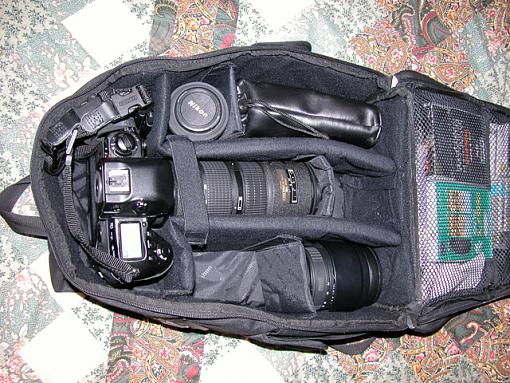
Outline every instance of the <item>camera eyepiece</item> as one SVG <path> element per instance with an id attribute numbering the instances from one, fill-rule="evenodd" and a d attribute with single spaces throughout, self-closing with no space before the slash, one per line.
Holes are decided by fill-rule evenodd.
<path id="1" fill-rule="evenodd" d="M 378 299 L 381 289 L 381 279 L 379 261 L 373 250 L 369 247 L 349 242 L 321 242 L 305 247 L 310 274 L 310 288 L 315 307 L 332 311 L 352 311 L 371 304 Z"/>

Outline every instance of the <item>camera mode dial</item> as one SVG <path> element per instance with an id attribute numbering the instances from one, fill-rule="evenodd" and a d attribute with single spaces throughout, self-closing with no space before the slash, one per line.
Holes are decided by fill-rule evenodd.
<path id="1" fill-rule="evenodd" d="M 132 156 L 135 151 L 136 151 L 137 147 L 137 141 L 135 137 L 131 133 L 127 132 L 119 132 L 114 138 L 113 142 L 114 150 L 116 154 L 123 157 Z"/>

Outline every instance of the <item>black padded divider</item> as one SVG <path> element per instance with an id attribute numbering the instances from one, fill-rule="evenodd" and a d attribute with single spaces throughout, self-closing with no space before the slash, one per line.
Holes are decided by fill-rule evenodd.
<path id="1" fill-rule="evenodd" d="M 395 164 L 390 158 L 352 145 L 336 141 L 311 138 L 282 137 L 277 139 L 271 138 L 245 138 L 215 141 L 199 142 L 195 143 L 195 149 L 198 159 L 219 160 L 226 159 L 234 161 L 258 161 L 291 159 L 323 155 L 334 168 L 335 172 L 350 173 L 369 176 L 384 176 L 392 174 L 395 169 Z M 171 155 L 169 142 L 164 142 L 160 150 L 163 155 Z"/>
<path id="2" fill-rule="evenodd" d="M 226 99 L 229 111 L 228 112 L 228 121 L 225 130 L 219 139 L 223 139 L 242 135 L 244 130 L 241 121 L 237 98 L 236 85 L 235 66 L 231 63 L 227 63 L 211 67 L 206 73 L 201 74 L 198 80 L 210 84 L 219 90 Z"/>
<path id="3" fill-rule="evenodd" d="M 269 82 L 280 85 L 292 86 L 364 101 L 374 93 L 380 90 L 375 72 L 371 73 L 365 68 L 357 67 L 351 64 L 342 68 L 332 65 L 318 66 L 293 57 L 277 55 L 268 55 L 256 58 L 257 64 L 253 66 L 253 57 L 247 56 L 240 57 L 236 60 L 237 74 L 238 79 L 246 79 L 257 82 Z"/>
<path id="4" fill-rule="evenodd" d="M 207 210 L 203 193 L 196 191 L 201 191 L 203 187 L 193 143 L 185 137 L 181 136 L 170 136 L 168 141 L 172 158 L 179 194 L 179 202 L 182 207 L 184 218 L 184 234 L 189 243 L 195 245 L 206 245 L 209 229 L 209 224 Z"/>
<path id="5" fill-rule="evenodd" d="M 376 226 L 369 224 L 365 224 L 350 220 L 326 217 L 310 216 L 303 217 L 295 216 L 241 215 L 234 216 L 209 216 L 210 227 L 207 250 L 230 248 L 228 249 L 240 249 L 282 234 L 286 234 L 311 240 L 329 239 L 334 240 L 348 240 L 365 245 L 378 247 L 383 246 L 398 246 L 402 240 L 397 232 L 382 226 Z M 174 216 L 173 220 L 182 228 L 184 227 L 184 218 Z"/>
<path id="6" fill-rule="evenodd" d="M 156 149 L 168 133 L 168 123 L 170 115 L 169 107 L 170 101 L 170 95 L 172 91 L 172 81 L 169 73 L 164 73 L 158 77 L 153 86 L 150 88 L 151 94 L 158 96 L 153 98 L 153 104 L 152 108 L 153 114 L 153 125 L 151 134 L 148 135 L 147 140 L 148 155 L 154 155 L 157 151 Z"/>

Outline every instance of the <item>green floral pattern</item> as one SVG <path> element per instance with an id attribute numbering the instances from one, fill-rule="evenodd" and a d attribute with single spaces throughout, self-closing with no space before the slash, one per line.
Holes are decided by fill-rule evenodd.
<path id="1" fill-rule="evenodd" d="M 89 77 L 130 59 L 147 55 L 185 56 L 235 45 L 246 45 L 261 41 L 302 39 L 312 42 L 314 51 L 376 69 L 390 75 L 404 69 L 417 70 L 455 88 L 493 102 L 510 106 L 510 2 L 506 0 L 427 1 L 413 0 L 383 0 L 344 2 L 332 0 L 296 1 L 284 0 L 268 5 L 253 0 L 122 0 L 122 4 L 150 31 L 146 42 L 136 44 L 106 65 L 101 67 L 62 23 L 95 0 L 62 0 L 36 1 L 5 1 L 0 10 L 0 159 L 0 190 L 29 173 L 30 155 L 36 128 L 46 110 Z M 80 383 L 107 382 L 195 382 L 234 356 L 245 340 L 212 334 L 181 332 L 150 322 L 117 314 L 80 296 L 54 295 L 47 275 L 32 266 L 47 263 L 47 247 L 44 241 L 15 235 L 2 220 L 0 226 L 0 324 L 0 382 L 41 382 L 40 377 L 23 358 L 23 350 L 50 324 L 64 313 L 70 313 L 101 349 L 110 351 L 104 360 L 79 379 Z M 510 377 L 510 301 L 503 300 L 457 316 L 440 331 L 429 337 L 404 336 L 397 338 L 378 338 L 361 354 L 349 355 L 330 349 L 324 355 L 251 347 L 251 355 L 285 382 L 303 381 L 312 382 L 326 381 L 371 382 L 394 381 L 413 382 L 508 381 Z M 25 193 L 16 209 L 22 214 L 37 214 L 30 193 Z M 286 12 L 281 23 L 266 19 L 269 5 L 276 12 Z M 231 365 L 239 379 L 243 379 L 243 365 Z M 77 358 L 88 358 L 73 350 Z"/>

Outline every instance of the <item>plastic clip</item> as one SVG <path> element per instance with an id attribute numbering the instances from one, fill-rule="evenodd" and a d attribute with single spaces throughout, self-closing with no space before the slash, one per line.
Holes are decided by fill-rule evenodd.
<path id="1" fill-rule="evenodd" d="M 71 136 L 68 141 L 66 145 L 66 149 L 65 154 L 66 154 L 65 159 L 65 166 L 70 166 L 72 162 L 73 152 L 75 142 L 78 134 L 78 130 L 74 129 L 72 132 Z"/>
<path id="2" fill-rule="evenodd" d="M 116 110 L 119 119 L 127 116 L 139 108 L 143 108 L 149 105 L 152 101 L 152 100 L 145 88 L 141 85 L 137 85 L 130 88 L 114 90 L 110 96 L 111 102 Z"/>
<path id="3" fill-rule="evenodd" d="M 79 106 L 69 110 L 56 124 L 49 129 L 44 143 L 46 146 L 55 148 L 60 145 L 70 137 L 73 131 L 79 129 L 87 135 L 92 135 L 108 124 L 128 117 L 132 113 L 138 109 L 148 106 L 152 100 L 147 90 L 141 85 L 137 85 L 129 88 L 115 89 L 109 92 L 105 91 L 91 97 Z"/>

